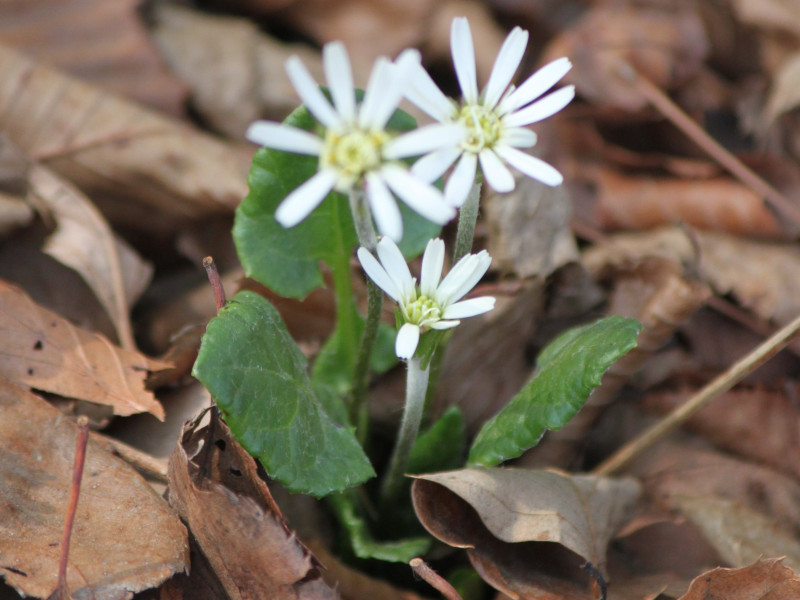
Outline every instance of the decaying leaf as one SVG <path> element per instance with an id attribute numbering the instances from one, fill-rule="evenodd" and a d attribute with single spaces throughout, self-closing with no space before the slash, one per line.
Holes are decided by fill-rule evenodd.
<path id="1" fill-rule="evenodd" d="M 718 568 L 698 576 L 692 583 L 688 592 L 678 600 L 708 600 L 718 598 L 726 600 L 794 600 L 800 596 L 800 580 L 789 567 L 783 566 L 780 558 L 758 559 L 754 564 L 735 569 Z"/>
<path id="2" fill-rule="evenodd" d="M 567 590 L 571 597 L 581 597 L 585 577 L 578 569 L 583 562 L 589 562 L 602 573 L 606 567 L 606 547 L 614 532 L 638 496 L 639 486 L 634 480 L 616 480 L 587 476 L 572 476 L 554 471 L 531 471 L 516 469 L 463 469 L 463 470 L 418 476 L 412 487 L 412 499 L 419 519 L 432 535 L 452 546 L 466 548 L 472 562 L 487 581 L 502 591 L 514 590 L 517 585 L 537 585 L 545 592 Z"/>
<path id="3" fill-rule="evenodd" d="M 61 534 L 70 486 L 77 428 L 59 411 L 40 398 L 3 379 L 0 383 L 0 554 L 0 572 L 9 584 L 25 595 L 47 597 L 55 587 Z M 130 598 L 133 592 L 156 586 L 172 575 L 188 567 L 187 531 L 166 504 L 134 470 L 90 440 L 69 556 L 68 584 L 75 600 Z"/>
<path id="4" fill-rule="evenodd" d="M 113 407 L 114 413 L 122 416 L 148 411 L 163 421 L 164 413 L 161 405 L 144 385 L 147 372 L 164 369 L 167 365 L 136 352 L 115 346 L 101 335 L 77 327 L 58 315 L 34 303 L 21 289 L 0 280 L 0 327 L 5 333 L 0 339 L 0 374 L 12 380 L 34 388 L 71 398 L 75 398 Z"/>
<path id="5" fill-rule="evenodd" d="M 32 59 L 0 45 L 0 126 L 25 154 L 76 184 L 93 198 L 112 219 L 124 220 L 128 227 L 139 225 L 151 233 L 168 231 L 191 220 L 229 213 L 247 193 L 246 179 L 250 158 L 235 149 L 188 126 L 169 119 L 35 63 Z"/>
<path id="6" fill-rule="evenodd" d="M 187 524 L 231 600 L 285 599 L 334 600 L 339 595 L 320 578 L 317 561 L 287 528 L 278 509 L 264 483 L 256 476 L 256 462 L 240 448 L 217 415 L 212 415 L 210 429 L 199 429 L 197 420 L 186 425 L 182 438 L 171 455 L 169 466 L 169 500 Z"/>

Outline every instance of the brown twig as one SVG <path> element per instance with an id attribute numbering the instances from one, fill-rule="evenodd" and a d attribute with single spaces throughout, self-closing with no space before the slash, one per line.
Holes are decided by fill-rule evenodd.
<path id="1" fill-rule="evenodd" d="M 215 263 L 213 257 L 209 256 L 203 259 L 202 264 L 205 269 L 214 294 L 217 312 L 225 306 L 226 302 L 225 292 Z"/>
<path id="2" fill-rule="evenodd" d="M 448 600 L 462 600 L 462 598 L 451 584 L 437 573 L 426 563 L 422 559 L 417 557 L 412 559 L 409 564 L 416 575 L 417 575 L 438 591 Z"/>
<path id="3" fill-rule="evenodd" d="M 776 354 L 800 333 L 800 316 L 784 327 L 708 384 L 662 420 L 633 440 L 628 443 L 593 470 L 593 474 L 606 476 L 616 472 L 658 441 L 668 433 L 684 422 L 716 397 L 732 388 L 738 382 Z"/>
<path id="4" fill-rule="evenodd" d="M 72 479 L 60 549 L 57 586 L 48 600 L 67 600 L 71 598 L 67 585 L 67 572 L 70 542 L 78 501 L 86 454 L 89 431 L 89 424 L 87 416 L 83 415 L 77 418 L 78 432 L 73 467 Z"/>
<path id="5" fill-rule="evenodd" d="M 704 131 L 696 122 L 679 107 L 659 88 L 636 71 L 630 63 L 622 62 L 617 70 L 618 75 L 636 90 L 698 146 L 728 171 L 762 197 L 781 214 L 792 221 L 796 229 L 800 229 L 800 208 L 795 205 L 784 195 L 760 177 Z"/>

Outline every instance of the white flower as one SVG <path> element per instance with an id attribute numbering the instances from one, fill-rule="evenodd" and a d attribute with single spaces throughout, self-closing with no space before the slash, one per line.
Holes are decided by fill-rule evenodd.
<path id="1" fill-rule="evenodd" d="M 430 221 L 443 225 L 455 215 L 454 209 L 444 201 L 441 192 L 412 174 L 400 159 L 424 154 L 448 144 L 458 143 L 464 131 L 450 126 L 432 125 L 397 136 L 384 129 L 401 100 L 414 66 L 419 64 L 419 53 L 409 50 L 400 55 L 395 64 L 383 57 L 378 59 L 373 67 L 361 105 L 357 106 L 350 61 L 342 42 L 332 42 L 323 47 L 323 63 L 327 82 L 333 102 L 332 106 L 298 57 L 294 56 L 286 62 L 287 73 L 303 103 L 325 130 L 321 137 L 311 132 L 273 122 L 259 121 L 249 126 L 246 136 L 249 140 L 272 149 L 319 157 L 319 168 L 316 174 L 286 196 L 275 212 L 275 219 L 286 228 L 295 226 L 313 211 L 332 190 L 347 194 L 356 186 L 363 186 L 375 221 L 380 232 L 398 241 L 402 236 L 401 215 L 392 193 L 396 194 L 412 209 Z"/>
<path id="2" fill-rule="evenodd" d="M 510 192 L 515 186 L 513 175 L 504 163 L 550 186 L 560 185 L 563 179 L 560 173 L 549 164 L 520 150 L 534 146 L 537 140 L 536 134 L 525 127 L 557 113 L 574 98 L 574 86 L 567 86 L 537 100 L 543 94 L 555 85 L 572 67 L 568 58 L 560 58 L 541 68 L 517 88 L 510 83 L 523 57 L 528 42 L 528 32 L 516 26 L 508 35 L 496 59 L 486 88 L 479 94 L 477 86 L 475 55 L 468 20 L 462 17 L 454 19 L 451 28 L 451 50 L 457 77 L 463 97 L 460 104 L 446 97 L 420 65 L 416 68 L 412 87 L 406 97 L 422 110 L 441 123 L 459 123 L 466 131 L 465 138 L 460 142 L 430 153 L 415 163 L 412 171 L 428 181 L 436 180 L 458 159 L 457 164 L 446 185 L 445 196 L 448 202 L 457 207 L 463 204 L 475 179 L 478 162 L 488 184 L 498 192 Z"/>
<path id="3" fill-rule="evenodd" d="M 382 237 L 376 248 L 380 263 L 364 246 L 358 249 L 358 258 L 367 275 L 389 296 L 397 303 L 404 322 L 398 332 L 395 344 L 396 355 L 403 359 L 410 359 L 415 353 L 421 334 L 428 329 L 444 330 L 454 327 L 460 323 L 459 319 L 485 313 L 494 307 L 495 301 L 494 297 L 479 297 L 460 301 L 479 281 L 487 271 L 492 259 L 485 250 L 478 253 L 464 256 L 449 272 L 445 278 L 441 279 L 445 253 L 444 242 L 440 239 L 430 240 L 423 255 L 420 282 L 418 288 L 399 249 L 389 237 Z"/>

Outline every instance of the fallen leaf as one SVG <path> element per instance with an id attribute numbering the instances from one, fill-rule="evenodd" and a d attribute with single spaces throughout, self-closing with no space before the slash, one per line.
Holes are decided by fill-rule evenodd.
<path id="1" fill-rule="evenodd" d="M 771 126 L 779 116 L 800 106 L 800 53 L 795 53 L 783 63 L 774 77 L 771 89 L 764 108 L 763 117 L 764 125 Z"/>
<path id="2" fill-rule="evenodd" d="M 103 0 L 8 0 L 0 4 L 0 43 L 6 44 L 93 84 L 151 106 L 176 117 L 184 116 L 185 89 L 167 69 L 153 47 L 141 16 L 139 0 L 130 0 L 108 3 Z"/>
<path id="3" fill-rule="evenodd" d="M 698 576 L 692 583 L 688 591 L 678 600 L 711 600 L 717 598 L 727 600 L 794 600 L 800 596 L 800 580 L 789 567 L 783 566 L 781 558 L 760 559 L 750 565 L 736 569 L 718 568 Z"/>
<path id="4" fill-rule="evenodd" d="M 283 599 L 332 600 L 338 597 L 335 591 L 321 580 L 316 560 L 287 528 L 264 483 L 257 479 L 254 460 L 241 450 L 237 453 L 232 446 L 238 445 L 216 415 L 212 417 L 212 430 L 197 429 L 198 421 L 186 424 L 182 438 L 169 459 L 169 500 L 186 522 L 231 600 Z M 241 481 L 237 491 L 224 484 L 212 475 Z M 234 467 L 219 466 L 222 458 L 233 461 Z M 226 450 L 235 452 L 234 457 L 225 457 Z M 250 464 L 241 471 L 235 466 Z"/>
<path id="5" fill-rule="evenodd" d="M 231 147 L 186 125 L 169 119 L 38 64 L 34 60 L 0 45 L 0 126 L 24 153 L 74 183 L 93 198 L 109 218 L 123 220 L 128 227 L 140 226 L 152 235 L 171 231 L 193 221 L 214 215 L 229 214 L 247 193 L 246 179 L 250 158 Z"/>
<path id="6" fill-rule="evenodd" d="M 115 346 L 103 336 L 77 327 L 58 315 L 37 305 L 20 289 L 0 280 L 0 327 L 5 333 L 0 342 L 0 374 L 28 386 L 70 398 L 75 398 L 113 407 L 115 413 L 122 416 L 148 411 L 163 421 L 164 413 L 162 406 L 143 385 L 148 371 L 160 370 L 169 366 L 138 353 Z"/>
<path id="7" fill-rule="evenodd" d="M 763 28 L 781 30 L 796 36 L 800 35 L 800 7 L 792 0 L 732 0 L 732 5 L 739 19 L 745 24 Z"/>
<path id="8" fill-rule="evenodd" d="M 451 546 L 480 550 L 481 536 L 475 525 L 475 518 L 467 516 L 472 513 L 492 536 L 506 543 L 537 542 L 555 542 L 589 562 L 602 573 L 606 568 L 606 547 L 615 530 L 639 494 L 639 485 L 631 479 L 616 480 L 584 475 L 573 476 L 554 471 L 530 471 L 519 469 L 464 469 L 417 476 L 412 488 L 412 497 L 417 516 L 431 534 Z M 461 502 L 451 500 L 454 494 Z"/>
<path id="9" fill-rule="evenodd" d="M 24 595 L 47 597 L 55 587 L 60 550 L 59 545 L 70 486 L 77 427 L 44 400 L 4 379 L 0 384 L 0 486 L 0 554 L 3 563 L 0 571 L 7 582 Z M 174 574 L 188 568 L 187 531 L 166 504 L 134 470 L 90 440 L 69 555 L 68 584 L 75 600 L 130 598 L 131 593 L 154 587 Z"/>

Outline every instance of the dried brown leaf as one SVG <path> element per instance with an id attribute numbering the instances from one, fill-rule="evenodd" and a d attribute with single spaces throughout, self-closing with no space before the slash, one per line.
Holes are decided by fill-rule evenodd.
<path id="1" fill-rule="evenodd" d="M 794 35 L 795 37 L 800 36 L 800 6 L 792 0 L 733 0 L 732 4 L 739 19 L 745 24 L 768 29 L 772 29 L 784 31 Z"/>
<path id="2" fill-rule="evenodd" d="M 780 558 L 758 559 L 754 564 L 735 569 L 718 568 L 698 576 L 692 583 L 688 591 L 678 600 L 708 600 L 714 598 L 729 600 L 794 600 L 800 596 L 800 580 L 789 567 L 783 566 Z"/>
<path id="3" fill-rule="evenodd" d="M 774 76 L 771 89 L 764 108 L 763 121 L 766 126 L 772 125 L 779 116 L 800 106 L 800 51 L 787 58 Z"/>
<path id="4" fill-rule="evenodd" d="M 70 550 L 67 583 L 75 600 L 130 598 L 131 593 L 152 587 L 188 567 L 187 532 L 168 506 L 134 470 L 90 440 Z M 2 573 L 8 583 L 27 596 L 47 597 L 55 586 L 60 549 L 59 544 L 71 481 L 72 465 L 77 429 L 61 412 L 38 397 L 3 379 L 0 383 L 0 457 L 0 506 Z"/>
<path id="5" fill-rule="evenodd" d="M 162 406 L 143 385 L 148 371 L 161 369 L 168 366 L 138 353 L 115 346 L 103 336 L 77 327 L 58 315 L 37 305 L 19 288 L 0 280 L 0 327 L 4 332 L 0 354 L 0 374 L 31 387 L 71 398 L 75 398 L 113 407 L 115 414 L 127 415 L 148 411 L 163 421 L 164 413 Z"/>
<path id="6" fill-rule="evenodd" d="M 169 500 L 190 528 L 201 549 L 231 600 L 285 599 L 334 600 L 339 595 L 320 578 L 315 559 L 288 529 L 265 484 L 257 477 L 255 463 L 235 442 L 216 415 L 211 416 L 212 431 L 197 429 L 198 421 L 186 425 L 182 439 L 171 456 L 169 466 Z M 231 459 L 236 466 L 247 465 L 241 470 L 225 463 Z"/>
<path id="7" fill-rule="evenodd" d="M 150 41 L 139 11 L 141 2 L 137 0 L 127 0 L 112 2 L 101 0 L 6 0 L 0 4 L 0 43 L 6 44 L 91 83 L 148 105 L 175 116 L 183 116 L 185 91 L 175 77 L 167 71 Z"/>
<path id="8" fill-rule="evenodd" d="M 124 220 L 127 227 L 139 226 L 150 233 L 170 231 L 190 221 L 221 214 L 229 214 L 247 193 L 246 177 L 251 159 L 233 148 L 190 127 L 164 117 L 38 64 L 31 59 L 0 45 L 0 126 L 23 152 L 71 181 L 92 197 L 111 218 Z"/>

